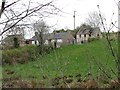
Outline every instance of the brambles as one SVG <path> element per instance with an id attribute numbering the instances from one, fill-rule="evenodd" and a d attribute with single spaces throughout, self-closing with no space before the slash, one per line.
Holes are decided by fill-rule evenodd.
<path id="1" fill-rule="evenodd" d="M 3 49 L 2 56 L 2 64 L 4 65 L 8 64 L 11 65 L 15 65 L 19 63 L 22 64 L 26 63 L 27 61 L 31 61 L 35 60 L 36 57 L 40 56 L 39 53 L 39 47 L 37 46 L 32 45 L 28 45 L 28 46 L 21 47 L 16 49 L 4 50 Z M 42 53 L 46 54 L 50 53 L 52 50 L 53 49 L 49 46 L 44 46 L 44 52 Z"/>
<path id="2" fill-rule="evenodd" d="M 46 79 L 42 80 L 43 79 L 35 80 L 36 79 L 29 80 L 25 81 L 27 80 L 21 80 L 21 78 L 19 77 L 9 78 L 5 78 L 1 81 L 3 81 L 3 88 L 50 88 L 48 87 L 57 88 L 118 88 L 120 87 L 120 83 L 116 80 L 111 80 L 108 84 L 104 84 L 103 82 L 103 86 L 101 86 L 97 83 L 101 83 L 94 78 L 87 76 L 89 77 L 84 77 L 88 79 L 85 80 L 81 79 L 81 82 L 77 82 L 76 77 L 76 75 L 70 78 L 69 76 L 59 76 L 52 79 L 45 78 L 47 79 L 45 80 Z M 51 82 L 48 84 L 46 83 Z M 82 76 L 81 78 L 83 78 Z"/>

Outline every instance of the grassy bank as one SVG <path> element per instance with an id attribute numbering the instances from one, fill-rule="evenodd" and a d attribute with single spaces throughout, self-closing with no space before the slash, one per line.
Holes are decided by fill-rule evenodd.
<path id="1" fill-rule="evenodd" d="M 38 57 L 39 52 L 38 54 L 38 47 L 34 45 L 28 45 L 26 46 L 14 49 L 7 50 L 3 50 L 2 53 L 2 65 L 10 64 L 8 65 L 14 65 L 20 63 L 18 64 L 22 64 L 28 61 L 33 60 L 34 60 L 37 55 Z"/>
<path id="2" fill-rule="evenodd" d="M 3 69 L 3 78 L 10 77 L 14 77 L 18 76 L 25 80 L 38 79 L 43 79 L 44 76 L 50 79 L 51 78 L 59 76 L 68 75 L 73 75 L 80 74 L 83 76 L 87 74 L 89 72 L 90 72 L 96 77 L 99 73 L 100 75 L 100 68 L 106 70 L 107 73 L 113 77 L 115 77 L 113 73 L 111 72 L 110 67 L 116 72 L 115 63 L 114 59 L 111 53 L 108 48 L 109 47 L 106 47 L 105 41 L 94 41 L 87 44 L 81 45 L 75 45 L 65 46 L 60 48 L 53 51 L 49 54 L 43 56 L 39 56 L 39 58 L 38 58 L 34 61 L 29 62 L 25 64 L 19 64 L 12 66 L 14 65 L 8 66 L 4 66 Z M 8 70 L 7 69 L 15 72 L 12 74 L 6 74 L 5 70 Z M 113 42 L 114 46 L 117 46 L 116 43 Z M 97 65 L 99 64 L 100 66 Z M 102 66 L 100 65 L 103 64 Z"/>

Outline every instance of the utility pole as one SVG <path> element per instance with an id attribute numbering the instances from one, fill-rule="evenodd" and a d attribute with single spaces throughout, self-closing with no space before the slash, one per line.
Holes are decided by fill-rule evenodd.
<path id="1" fill-rule="evenodd" d="M 75 12 L 77 11 L 74 11 L 74 16 L 73 14 L 74 22 L 74 31 L 75 29 Z"/>

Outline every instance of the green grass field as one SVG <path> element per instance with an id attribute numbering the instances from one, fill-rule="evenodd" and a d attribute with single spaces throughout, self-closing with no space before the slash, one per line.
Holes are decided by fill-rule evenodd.
<path id="1" fill-rule="evenodd" d="M 45 76 L 49 78 L 49 79 L 57 76 L 66 75 L 73 75 L 80 74 L 83 76 L 90 72 L 96 77 L 99 72 L 99 68 L 97 64 L 99 64 L 102 69 L 107 70 L 108 73 L 112 75 L 112 77 L 115 77 L 113 73 L 111 72 L 110 68 L 111 68 L 115 71 L 116 71 L 115 67 L 115 63 L 114 59 L 109 50 L 107 46 L 105 41 L 95 41 L 82 45 L 71 45 L 62 47 L 53 51 L 49 54 L 45 55 L 41 57 L 41 56 L 35 61 L 31 61 L 25 64 L 18 64 L 13 66 L 13 65 L 4 66 L 3 69 L 3 78 L 10 77 L 16 77 L 18 76 L 25 80 L 29 80 L 33 78 L 31 77 L 35 77 L 35 79 L 42 79 L 43 76 Z M 14 71 L 14 74 L 9 75 L 5 73 L 6 68 L 7 69 Z M 115 42 L 114 41 L 113 46 L 117 46 Z M 102 67 L 101 65 L 102 63 Z"/>

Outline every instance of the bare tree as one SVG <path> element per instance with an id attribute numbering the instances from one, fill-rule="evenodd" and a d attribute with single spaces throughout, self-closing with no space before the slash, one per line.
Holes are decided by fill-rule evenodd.
<path id="1" fill-rule="evenodd" d="M 35 35 L 39 43 L 40 50 L 40 54 L 42 54 L 44 51 L 44 44 L 45 40 L 44 42 L 44 36 L 48 31 L 48 25 L 44 22 L 46 21 L 41 20 L 43 21 L 36 21 L 38 22 L 34 23 L 34 27 L 33 27 L 36 32 L 35 31 Z"/>
<path id="2" fill-rule="evenodd" d="M 24 27 L 20 26 L 16 26 L 18 25 L 15 26 L 11 28 L 10 29 L 7 33 L 7 36 L 9 34 L 14 35 L 18 35 L 16 34 L 24 36 L 25 32 L 24 31 Z M 8 26 L 9 28 L 9 25 Z"/>
<path id="3" fill-rule="evenodd" d="M 91 11 L 88 15 L 88 19 L 87 17 L 86 20 L 87 24 L 93 27 L 100 27 L 101 25 L 100 16 L 99 18 L 99 13 L 96 11 L 92 12 Z M 101 15 L 103 19 L 105 18 L 103 17 L 105 16 Z"/>
<path id="4" fill-rule="evenodd" d="M 0 15 L 1 16 L 0 25 L 3 28 L 0 31 L 0 36 L 4 34 L 8 31 L 13 27 L 20 24 L 27 23 L 29 23 L 33 20 L 31 19 L 37 18 L 35 19 L 40 18 L 42 18 L 47 17 L 52 14 L 53 16 L 53 14 L 57 14 L 60 10 L 59 9 L 55 7 L 54 2 L 53 0 L 49 1 L 45 3 L 33 2 L 30 0 L 26 2 L 28 3 L 22 3 L 22 0 L 18 0 L 11 3 L 7 3 L 10 1 L 2 3 L 1 9 L 0 12 L 1 12 Z M 6 0 L 2 0 L 4 1 Z M 21 8 L 18 8 L 19 7 Z"/>
<path id="5" fill-rule="evenodd" d="M 99 6 L 100 5 L 97 6 L 99 10 L 99 15 L 101 22 L 103 28 L 106 33 L 105 33 L 105 37 L 107 42 L 108 48 L 110 51 L 112 55 L 113 56 L 116 63 L 117 73 L 118 82 L 120 83 L 120 57 L 119 53 L 120 55 L 119 51 L 120 53 L 119 49 L 120 45 L 119 47 L 119 36 L 120 34 L 118 30 L 118 52 L 114 52 L 116 51 L 114 50 L 111 42 L 109 38 L 110 34 L 109 30 L 110 31 L 114 26 L 114 22 L 115 23 L 114 21 L 113 23 L 111 19 L 112 28 L 109 27 L 109 29 L 106 28 L 104 20 L 103 20 Z M 111 69 L 112 73 L 113 72 L 115 71 Z M 110 26 L 111 26 L 111 25 L 110 24 Z M 106 31 L 107 31 L 108 32 L 106 32 Z"/>
<path id="6" fill-rule="evenodd" d="M 4 10 L 5 4 L 5 0 L 2 0 L 1 8 L 0 13 L 0 19 L 1 17 L 1 16 Z"/>

